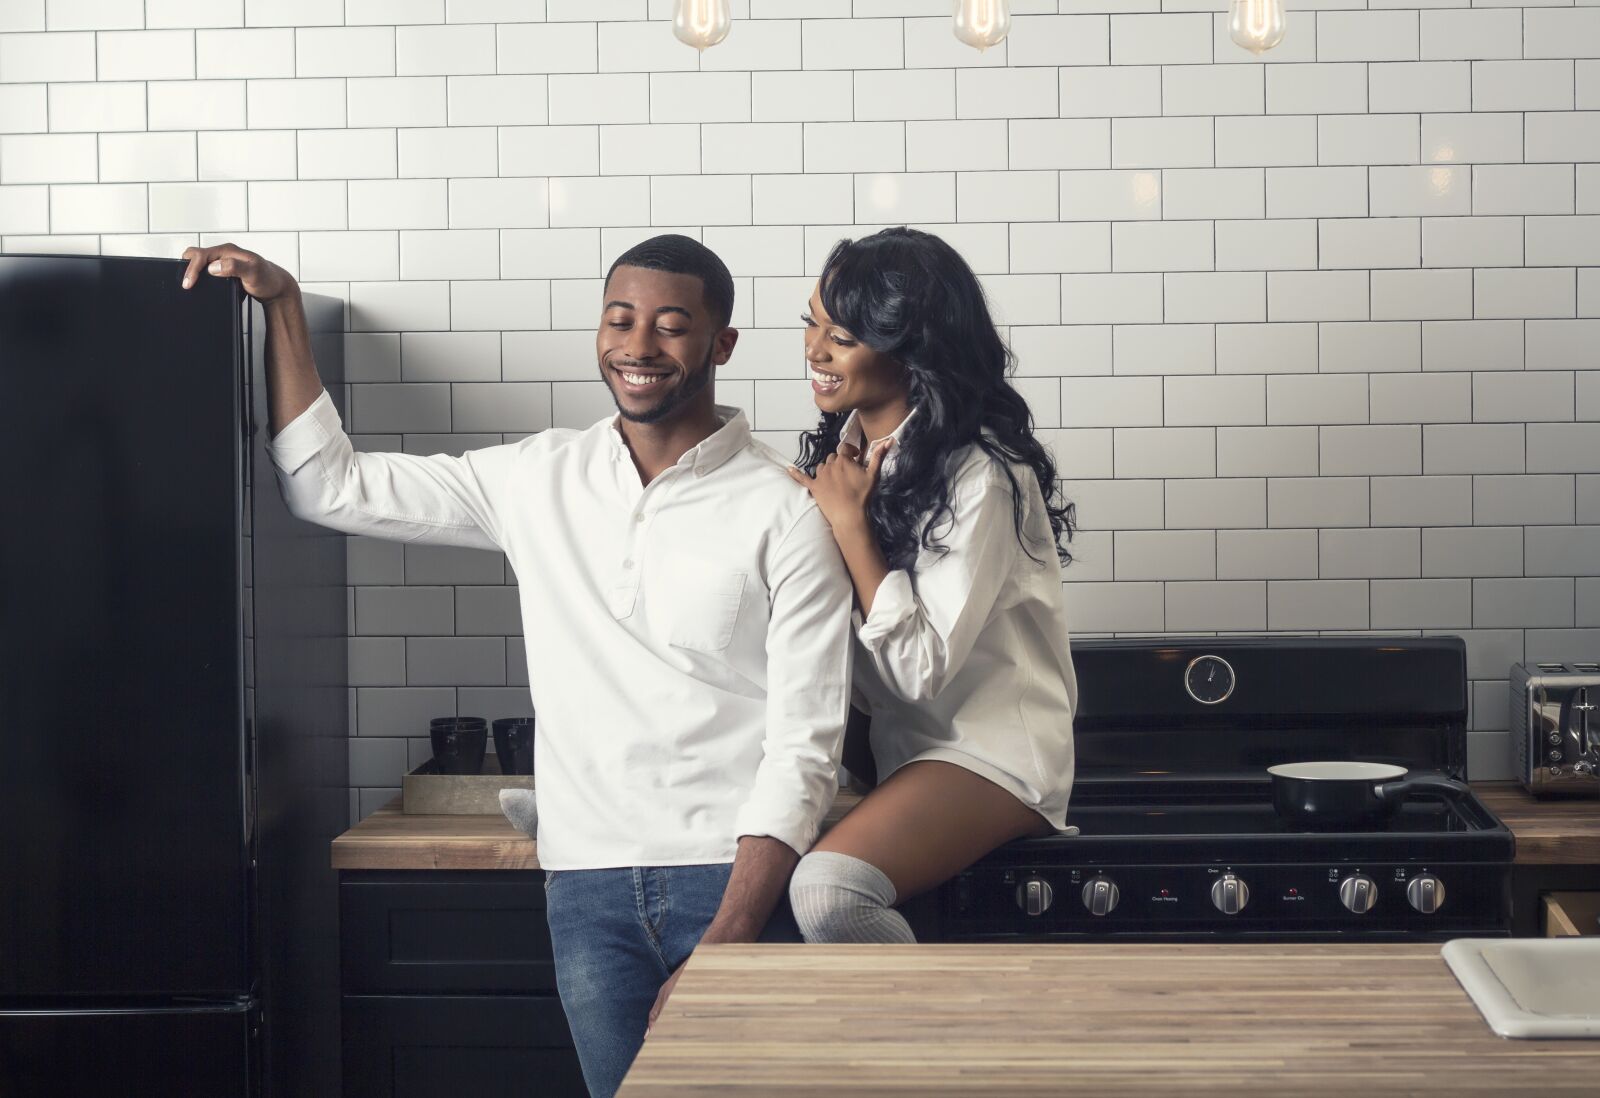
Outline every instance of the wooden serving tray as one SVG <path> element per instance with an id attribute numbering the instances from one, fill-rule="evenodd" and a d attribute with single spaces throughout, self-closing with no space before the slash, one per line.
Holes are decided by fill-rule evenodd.
<path id="1" fill-rule="evenodd" d="M 402 778 L 402 810 L 405 814 L 440 815 L 502 815 L 497 795 L 502 788 L 534 789 L 534 777 L 530 775 L 502 775 L 496 758 L 492 750 L 486 753 L 481 773 L 474 775 L 450 775 L 440 773 L 435 760 L 431 758 Z"/>

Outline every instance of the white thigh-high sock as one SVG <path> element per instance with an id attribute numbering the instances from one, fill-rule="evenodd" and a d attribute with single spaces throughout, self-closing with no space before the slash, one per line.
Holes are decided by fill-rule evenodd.
<path id="1" fill-rule="evenodd" d="M 537 804 L 535 791 L 521 788 L 504 788 L 499 791 L 498 798 L 503 814 L 517 829 L 531 838 L 536 838 L 537 822 Z"/>
<path id="2" fill-rule="evenodd" d="M 807 943 L 871 942 L 876 943 L 915 943 L 915 937 L 905 918 L 892 908 L 897 893 L 890 879 L 871 863 L 839 852 L 821 851 L 804 855 L 791 878 L 789 893 L 793 913 Z"/>

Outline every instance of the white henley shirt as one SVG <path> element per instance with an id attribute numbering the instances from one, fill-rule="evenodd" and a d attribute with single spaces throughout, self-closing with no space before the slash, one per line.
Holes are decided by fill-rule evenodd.
<path id="1" fill-rule="evenodd" d="M 355 452 L 326 391 L 270 443 L 284 498 L 297 517 L 339 530 L 394 540 L 503 550 L 517 575 L 531 691 L 537 715 L 535 754 L 541 865 L 554 870 L 732 862 L 741 835 L 771 836 L 805 853 L 837 791 L 835 768 L 849 697 L 851 586 L 830 530 L 806 491 L 786 476 L 787 461 L 753 438 L 743 413 L 719 406 L 720 428 L 645 487 L 613 417 L 584 430 L 550 429 L 513 443 L 453 456 Z"/>

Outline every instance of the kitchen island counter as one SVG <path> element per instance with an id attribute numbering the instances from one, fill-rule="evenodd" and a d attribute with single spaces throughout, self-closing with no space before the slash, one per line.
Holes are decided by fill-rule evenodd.
<path id="1" fill-rule="evenodd" d="M 518 870 L 539 868 L 536 845 L 499 816 L 438 816 L 402 814 L 397 799 L 341 835 L 332 845 L 332 867 L 343 870 L 477 869 Z M 1512 783 L 1475 783 L 1474 788 L 1487 805 L 1506 822 L 1516 837 L 1516 862 L 1520 865 L 1600 865 L 1600 800 L 1536 800 Z M 840 792 L 826 823 L 834 822 L 860 800 L 853 793 Z"/>
<path id="2" fill-rule="evenodd" d="M 695 952 L 620 1093 L 625 1098 L 711 1092 L 728 1095 L 1123 1094 L 1194 1093 L 1260 1094 L 1593 1094 L 1600 1075 L 1600 1041 L 1507 1041 L 1494 1035 L 1441 959 L 1438 944 L 1073 944 L 1065 945 L 703 946 Z"/>

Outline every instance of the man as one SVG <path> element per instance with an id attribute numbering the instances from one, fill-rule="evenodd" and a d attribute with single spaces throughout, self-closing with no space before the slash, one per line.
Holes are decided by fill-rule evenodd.
<path id="1" fill-rule="evenodd" d="M 686 236 L 659 236 L 628 251 L 608 271 L 596 344 L 599 370 L 620 413 L 583 431 L 555 429 L 460 456 L 354 453 L 314 366 L 298 286 L 282 268 L 232 245 L 186 250 L 185 288 L 205 274 L 235 278 L 264 306 L 272 456 L 287 504 L 295 515 L 342 531 L 401 540 L 504 550 L 518 578 L 532 693 L 537 707 L 538 841 L 560 992 L 591 1092 L 614 1093 L 679 969 L 697 942 L 753 941 L 762 933 L 800 854 L 809 849 L 836 789 L 834 764 L 847 711 L 850 586 L 829 530 L 805 491 L 786 476 L 787 461 L 753 439 L 743 413 L 713 403 L 713 373 L 734 351 L 732 278 L 716 255 Z"/>

